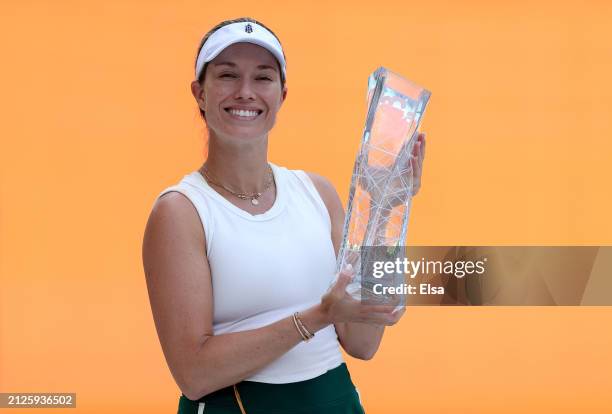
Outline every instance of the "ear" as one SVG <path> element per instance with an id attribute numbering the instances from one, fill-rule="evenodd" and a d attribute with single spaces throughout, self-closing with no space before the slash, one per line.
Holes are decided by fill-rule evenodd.
<path id="1" fill-rule="evenodd" d="M 202 110 L 206 110 L 205 109 L 204 88 L 202 86 L 199 81 L 195 80 L 191 82 L 191 91 L 198 104 L 198 105 Z"/>
<path id="2" fill-rule="evenodd" d="M 285 99 L 286 101 L 287 92 L 288 90 L 286 85 L 285 85 L 282 92 L 281 97 L 281 103 L 284 103 Z"/>

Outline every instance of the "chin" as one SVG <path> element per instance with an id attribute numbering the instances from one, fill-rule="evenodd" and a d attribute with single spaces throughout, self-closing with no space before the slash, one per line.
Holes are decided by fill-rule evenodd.
<path id="1" fill-rule="evenodd" d="M 227 131 L 226 135 L 230 137 L 235 140 L 256 140 L 263 137 L 267 136 L 269 131 L 257 130 L 258 131 L 253 130 L 249 130 L 247 127 L 243 129 L 234 129 L 230 131 Z"/>

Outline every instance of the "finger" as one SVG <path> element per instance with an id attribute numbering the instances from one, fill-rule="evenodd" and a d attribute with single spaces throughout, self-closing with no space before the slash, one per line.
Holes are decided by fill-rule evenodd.
<path id="1" fill-rule="evenodd" d="M 387 323 L 385 323 L 389 326 L 391 326 L 397 323 L 405 313 L 406 309 L 403 305 L 400 309 L 394 309 L 390 314 L 385 316 L 387 319 Z"/>
<path id="2" fill-rule="evenodd" d="M 347 263 L 344 268 L 343 271 L 345 273 L 350 274 L 354 274 L 355 271 L 351 263 Z"/>
<path id="3" fill-rule="evenodd" d="M 361 301 L 359 308 L 359 313 L 363 315 L 385 314 L 390 315 L 395 311 L 399 303 L 399 299 L 397 300 L 393 300 L 390 302 L 382 304 L 365 304 Z"/>
<path id="4" fill-rule="evenodd" d="M 387 325 L 392 322 L 391 321 L 389 316 L 385 316 L 384 314 L 368 314 L 370 315 L 365 315 L 357 318 L 355 321 L 361 323 L 377 325 Z"/>
<path id="5" fill-rule="evenodd" d="M 411 163 L 413 175 L 414 178 L 417 179 L 420 177 L 421 173 L 421 164 L 419 163 L 419 159 L 417 158 L 412 157 L 411 159 Z"/>
<path id="6" fill-rule="evenodd" d="M 352 279 L 352 275 L 345 273 L 340 273 L 339 275 L 334 289 L 339 292 L 343 292 L 347 289 L 346 288 L 350 283 Z"/>
<path id="7" fill-rule="evenodd" d="M 418 139 L 413 146 L 412 150 L 412 154 L 413 156 L 418 157 L 420 153 L 421 142 Z"/>
<path id="8" fill-rule="evenodd" d="M 419 157 L 418 156 L 418 160 L 419 171 L 422 172 L 422 168 L 424 157 L 422 151 Z"/>
<path id="9" fill-rule="evenodd" d="M 424 133 L 420 133 L 417 141 L 415 144 L 415 148 L 419 149 L 412 154 L 414 155 L 421 160 L 423 159 L 424 155 L 424 151 L 425 135 Z"/>
<path id="10" fill-rule="evenodd" d="M 421 151 L 423 159 L 425 157 L 426 139 L 426 134 L 424 133 L 422 133 L 422 136 Z"/>
<path id="11" fill-rule="evenodd" d="M 413 186 L 417 191 L 420 186 L 420 181 L 422 172 L 421 171 L 421 166 L 418 161 L 417 159 L 412 159 L 411 162 L 412 168 Z"/>
<path id="12" fill-rule="evenodd" d="M 340 274 L 344 274 L 347 275 L 352 278 L 353 276 L 354 278 L 355 271 L 351 263 L 347 263 L 341 271 Z"/>
<path id="13" fill-rule="evenodd" d="M 354 276 L 354 272 L 350 263 L 343 271 L 338 274 L 338 277 L 333 290 L 344 292 L 352 280 Z"/>
<path id="14" fill-rule="evenodd" d="M 394 306 L 393 307 L 393 311 L 395 311 L 397 305 L 399 305 L 402 301 L 403 295 L 397 294 L 393 294 L 395 295 L 390 296 L 388 302 L 385 304 L 390 305 Z"/>
<path id="15" fill-rule="evenodd" d="M 407 307 L 403 306 L 401 308 L 392 312 L 393 318 L 395 322 L 399 321 L 399 320 L 404 314 L 406 310 L 406 308 Z"/>
<path id="16" fill-rule="evenodd" d="M 419 148 L 421 157 L 424 157 L 425 148 L 426 144 L 425 133 L 421 133 L 420 138 L 421 138 L 419 142 Z"/>
<path id="17" fill-rule="evenodd" d="M 364 317 L 360 319 L 361 323 L 390 326 L 397 323 L 396 317 L 390 313 L 384 313 L 386 314 L 379 313 L 381 314 L 371 314 Z"/>

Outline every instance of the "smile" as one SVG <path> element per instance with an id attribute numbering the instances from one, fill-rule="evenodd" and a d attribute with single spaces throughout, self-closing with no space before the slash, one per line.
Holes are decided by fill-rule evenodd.
<path id="1" fill-rule="evenodd" d="M 226 108 L 225 111 L 231 115 L 234 118 L 242 120 L 252 120 L 254 119 L 264 111 L 258 110 L 248 110 L 238 109 Z"/>

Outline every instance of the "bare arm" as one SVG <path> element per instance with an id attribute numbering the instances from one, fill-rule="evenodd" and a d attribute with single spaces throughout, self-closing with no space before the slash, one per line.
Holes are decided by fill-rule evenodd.
<path id="1" fill-rule="evenodd" d="M 294 324 L 291 316 L 257 329 L 219 335 L 213 335 L 213 302 L 211 273 L 206 253 L 205 233 L 195 208 L 185 196 L 175 191 L 162 196 L 155 205 L 148 220 L 143 242 L 143 263 L 153 316 L 164 355 L 176 383 L 187 398 L 196 400 L 209 393 L 241 381 L 257 372 L 298 344 L 303 339 Z M 343 333 L 342 322 L 366 322 L 381 325 L 395 323 L 394 316 L 389 313 L 387 306 L 362 305 L 345 292 L 350 279 L 349 274 L 340 274 L 338 280 L 321 299 L 320 303 L 301 312 L 301 319 L 311 332 L 316 332 L 331 324 L 336 324 Z M 353 355 L 361 356 L 361 341 L 369 339 L 353 333 L 353 327 L 344 329 L 350 333 L 342 334 L 345 348 Z"/>
<path id="2" fill-rule="evenodd" d="M 378 349 L 384 332 L 385 324 L 380 324 L 353 322 L 336 322 L 334 325 L 340 342 L 345 351 L 350 355 L 356 358 L 367 360 L 372 358 Z M 338 255 L 343 234 L 343 228 L 345 217 L 345 212 L 339 197 L 333 185 L 325 178 L 319 175 L 312 173 L 308 173 L 318 191 L 327 207 L 330 217 L 332 225 L 331 235 L 333 244 L 337 255 Z M 403 310 L 394 314 L 393 318 L 387 325 L 392 325 L 402 316 Z"/>
<path id="3" fill-rule="evenodd" d="M 180 389 L 187 398 L 196 400 L 209 393 L 245 379 L 288 351 L 302 340 L 290 317 L 257 329 L 214 336 L 212 327 L 213 313 L 213 301 L 210 269 L 206 255 L 206 243 L 203 229 L 196 210 L 189 200 L 180 193 L 172 192 L 162 196 L 153 208 L 146 227 L 143 243 L 143 261 L 152 312 L 163 351 L 171 372 Z M 321 306 L 317 305 L 301 313 L 301 318 L 310 330 L 317 331 L 332 323 L 321 310 Z"/>

